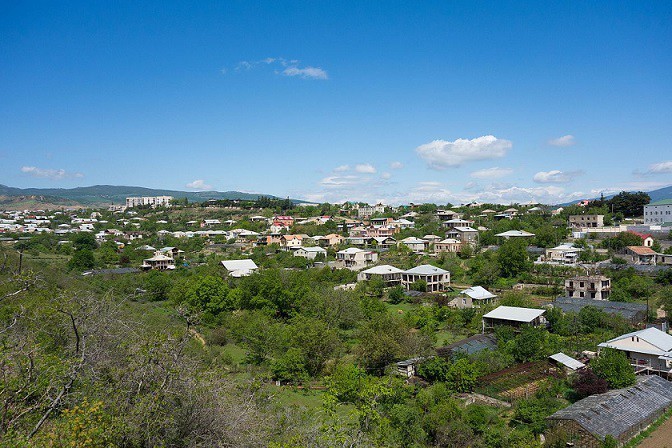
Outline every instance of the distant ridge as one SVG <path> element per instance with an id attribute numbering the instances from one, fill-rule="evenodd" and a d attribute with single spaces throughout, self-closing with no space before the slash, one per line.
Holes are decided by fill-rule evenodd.
<path id="1" fill-rule="evenodd" d="M 278 199 L 278 197 L 272 195 L 231 191 L 222 192 L 214 191 L 205 191 L 191 192 L 175 190 L 155 189 L 143 187 L 127 186 L 99 185 L 66 189 L 62 188 L 28 188 L 24 189 L 0 185 L 0 196 L 9 197 L 22 197 L 45 198 L 45 202 L 53 203 L 56 198 L 67 201 L 72 201 L 78 204 L 90 206 L 94 205 L 125 204 L 126 197 L 143 196 L 172 196 L 176 198 L 186 198 L 191 202 L 201 202 L 213 199 L 246 200 L 255 200 L 263 196 Z M 295 203 L 304 201 L 292 199 Z"/>
<path id="2" fill-rule="evenodd" d="M 650 197 L 652 202 L 654 202 L 665 199 L 672 199 L 672 185 L 655 190 L 649 191 L 645 191 Z M 581 201 L 582 199 L 575 199 L 577 200 L 557 205 L 562 206 L 566 206 L 570 205 L 575 204 Z M 604 198 L 609 199 L 615 196 L 617 193 L 615 194 L 605 195 Z M 595 197 L 591 198 L 584 198 L 583 200 L 592 200 L 599 199 L 599 197 Z M 643 191 L 641 190 L 631 190 L 630 192 Z"/>

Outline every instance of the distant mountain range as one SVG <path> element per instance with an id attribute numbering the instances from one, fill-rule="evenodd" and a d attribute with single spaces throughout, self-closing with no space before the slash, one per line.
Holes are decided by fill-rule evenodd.
<path id="1" fill-rule="evenodd" d="M 262 196 L 278 199 L 276 196 L 263 194 L 249 193 L 234 191 L 221 192 L 215 191 L 204 191 L 192 192 L 125 186 L 99 185 L 67 189 L 59 188 L 29 188 L 23 189 L 0 185 L 0 205 L 23 201 L 64 206 L 71 206 L 82 205 L 91 206 L 117 204 L 125 204 L 126 197 L 149 196 L 172 196 L 176 198 L 186 198 L 191 202 L 201 202 L 213 199 L 248 200 L 255 200 Z M 304 202 L 297 200 L 291 200 L 295 202 Z"/>
<path id="2" fill-rule="evenodd" d="M 646 192 L 650 197 L 652 202 L 659 201 L 665 199 L 672 199 L 672 186 L 668 186 L 659 189 Z M 575 204 L 581 201 L 577 199 L 578 200 L 558 205 L 565 206 Z M 615 193 L 610 195 L 605 195 L 605 199 L 609 199 L 615 196 Z M 599 197 L 594 197 L 592 198 L 583 198 L 590 200 L 599 199 Z"/>

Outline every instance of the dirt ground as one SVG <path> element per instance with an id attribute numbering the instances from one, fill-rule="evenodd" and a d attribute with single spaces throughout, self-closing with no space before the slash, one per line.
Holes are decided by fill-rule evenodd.
<path id="1" fill-rule="evenodd" d="M 638 448 L 672 448 L 672 418 L 668 418 L 668 420 L 656 429 L 648 438 L 644 439 L 640 445 L 638 445 Z"/>

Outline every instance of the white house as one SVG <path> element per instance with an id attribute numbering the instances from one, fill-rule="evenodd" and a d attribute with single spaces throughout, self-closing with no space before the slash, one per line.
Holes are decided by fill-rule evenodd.
<path id="1" fill-rule="evenodd" d="M 368 265 L 376 263 L 378 260 L 378 253 L 357 248 L 347 248 L 349 249 L 342 250 L 336 253 L 336 268 L 345 268 L 353 270 L 358 270 L 367 267 Z"/>
<path id="2" fill-rule="evenodd" d="M 427 250 L 429 245 L 429 242 L 425 240 L 414 237 L 408 237 L 400 241 L 414 252 L 423 252 Z"/>
<path id="3" fill-rule="evenodd" d="M 146 259 L 144 259 L 141 268 L 145 270 L 175 270 L 175 261 L 170 252 L 166 252 L 156 251 L 153 257 Z"/>
<path id="4" fill-rule="evenodd" d="M 400 269 L 390 265 L 379 265 L 360 272 L 357 277 L 357 281 L 367 281 L 379 276 L 385 282 L 385 286 L 395 286 L 400 284 L 403 271 Z"/>
<path id="5" fill-rule="evenodd" d="M 428 265 L 421 265 L 406 271 L 402 272 L 401 279 L 401 284 L 405 289 L 410 290 L 413 283 L 417 281 L 424 281 L 427 285 L 426 292 L 436 292 L 444 290 L 448 286 L 450 285 L 450 275 L 449 271 L 427 264 Z"/>
<path id="6" fill-rule="evenodd" d="M 479 307 L 485 304 L 489 304 L 494 302 L 498 296 L 492 293 L 480 286 L 474 286 L 461 291 L 459 296 L 452 300 L 448 305 L 454 307 L 462 309 L 463 308 L 468 308 Z"/>
<path id="7" fill-rule="evenodd" d="M 498 237 L 501 237 L 506 239 L 513 238 L 530 238 L 535 237 L 535 234 L 522 230 L 511 230 L 504 232 L 495 235 Z"/>
<path id="8" fill-rule="evenodd" d="M 624 352 L 628 357 L 631 364 L 639 371 L 654 371 L 668 374 L 672 372 L 672 336 L 664 332 L 652 327 L 619 336 L 603 343 L 598 344 L 598 347 L 605 348 L 612 348 Z"/>
<path id="9" fill-rule="evenodd" d="M 326 258 L 327 252 L 324 248 L 318 246 L 314 247 L 301 247 L 294 251 L 294 256 L 297 256 L 312 260 L 314 260 L 317 256 L 321 254 Z"/>

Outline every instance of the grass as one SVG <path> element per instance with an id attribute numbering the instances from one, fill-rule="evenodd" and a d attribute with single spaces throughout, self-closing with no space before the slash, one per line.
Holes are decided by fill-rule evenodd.
<path id="1" fill-rule="evenodd" d="M 391 304 L 387 303 L 388 311 L 393 314 L 406 314 L 415 309 L 418 309 L 420 305 L 413 304 L 402 302 L 398 304 Z"/>
<path id="2" fill-rule="evenodd" d="M 468 336 L 464 333 L 447 330 L 440 330 L 435 333 L 436 339 L 435 347 L 442 347 L 464 339 Z"/>

